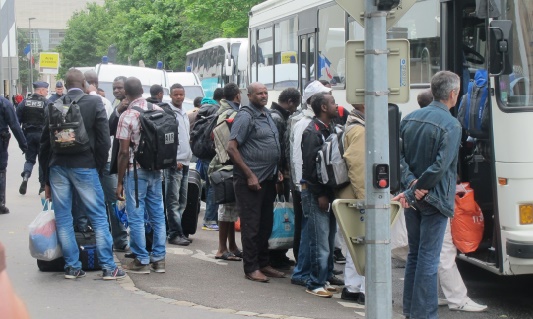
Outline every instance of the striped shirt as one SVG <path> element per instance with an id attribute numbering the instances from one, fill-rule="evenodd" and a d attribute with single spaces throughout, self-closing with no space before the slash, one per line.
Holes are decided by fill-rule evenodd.
<path id="1" fill-rule="evenodd" d="M 141 97 L 131 102 L 128 107 L 127 110 L 122 113 L 119 119 L 116 134 L 116 138 L 120 140 L 130 140 L 130 141 L 134 147 L 132 152 L 130 148 L 129 163 L 133 163 L 134 153 L 137 149 L 139 144 L 140 138 L 140 132 L 141 124 L 139 118 L 140 112 L 134 109 L 135 106 L 140 108 L 144 110 L 148 110 L 148 103 L 145 99 Z M 157 110 L 162 110 L 159 106 L 153 104 L 153 108 Z"/>

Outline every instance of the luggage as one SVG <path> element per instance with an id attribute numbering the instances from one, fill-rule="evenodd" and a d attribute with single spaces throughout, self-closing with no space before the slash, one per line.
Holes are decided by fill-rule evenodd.
<path id="1" fill-rule="evenodd" d="M 488 86 L 489 79 L 487 70 L 481 69 L 476 72 L 474 81 L 470 82 L 466 94 L 464 94 L 458 109 L 458 113 L 457 118 L 463 127 L 468 133 L 468 135 L 477 138 L 485 139 L 489 137 L 490 125 L 489 113 L 490 93 Z"/>
<path id="2" fill-rule="evenodd" d="M 98 262 L 98 257 L 96 251 L 96 236 L 94 232 L 90 231 L 91 232 L 75 232 L 76 239 L 79 249 L 79 258 L 82 264 L 82 269 L 87 271 L 96 270 L 100 270 L 101 268 Z M 47 272 L 64 272 L 65 262 L 63 257 L 61 257 L 50 261 L 37 260 L 37 265 L 40 271 Z"/>
<path id="3" fill-rule="evenodd" d="M 202 183 L 199 172 L 194 169 L 189 169 L 188 183 L 187 200 L 187 205 L 183 213 L 181 223 L 184 235 L 189 236 L 187 235 L 195 234 L 197 228 L 198 220 L 198 216 L 200 211 L 202 187 Z"/>
<path id="4" fill-rule="evenodd" d="M 465 254 L 476 251 L 483 238 L 484 228 L 484 216 L 479 206 L 474 199 L 475 195 L 474 190 L 470 187 L 469 183 L 463 183 L 456 186 L 455 207 L 455 213 L 450 222 L 452 239 L 454 244 L 458 250 Z"/>

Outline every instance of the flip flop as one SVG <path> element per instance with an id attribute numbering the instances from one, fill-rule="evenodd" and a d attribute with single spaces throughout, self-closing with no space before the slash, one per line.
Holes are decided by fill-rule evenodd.
<path id="1" fill-rule="evenodd" d="M 237 257 L 242 258 L 243 258 L 243 252 L 241 250 L 237 250 L 232 253 Z"/>
<path id="2" fill-rule="evenodd" d="M 220 256 L 215 256 L 215 259 L 220 259 L 228 261 L 242 261 L 242 258 L 238 257 L 233 253 L 228 251 L 226 251 Z"/>

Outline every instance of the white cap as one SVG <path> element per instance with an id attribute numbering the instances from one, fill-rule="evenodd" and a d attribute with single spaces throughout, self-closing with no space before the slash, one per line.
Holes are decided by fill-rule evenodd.
<path id="1" fill-rule="evenodd" d="M 312 82 L 305 88 L 304 93 L 302 98 L 303 102 L 305 102 L 311 97 L 316 94 L 321 93 L 330 93 L 332 89 L 330 88 L 325 87 L 320 81 L 316 80 Z"/>

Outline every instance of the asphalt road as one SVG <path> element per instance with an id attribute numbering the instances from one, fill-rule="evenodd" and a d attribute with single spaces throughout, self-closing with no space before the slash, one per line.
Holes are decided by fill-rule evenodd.
<path id="1" fill-rule="evenodd" d="M 290 284 L 290 279 L 273 279 L 267 284 L 250 282 L 244 278 L 241 262 L 223 262 L 214 258 L 219 232 L 198 229 L 192 244 L 187 247 L 167 245 L 166 274 L 134 275 L 121 282 L 102 282 L 99 278 L 100 272 L 90 272 L 87 277 L 73 281 L 63 279 L 63 273 L 43 273 L 38 270 L 34 259 L 29 255 L 27 226 L 41 209 L 36 174 L 30 179 L 27 196 L 19 195 L 20 175 L 24 160 L 15 143 L 11 143 L 8 176 L 7 204 L 12 214 L 0 216 L 0 239 L 7 248 L 8 271 L 16 291 L 25 302 L 33 318 L 110 318 L 116 316 L 131 318 L 167 318 L 177 315 L 181 318 L 242 318 L 242 315 L 271 318 L 364 318 L 364 307 L 353 303 L 343 303 L 339 293 L 331 299 L 322 299 L 305 293 L 304 288 Z M 461 313 L 449 311 L 446 306 L 439 309 L 439 318 L 533 318 L 532 296 L 533 276 L 500 277 L 466 264 L 459 265 L 469 291 L 469 296 L 477 302 L 490 305 L 486 313 Z M 400 318 L 404 268 L 401 262 L 393 261 L 393 304 L 394 318 Z M 116 254 L 119 260 L 126 262 L 122 254 Z M 336 269 L 342 269 L 342 265 L 336 265 Z"/>

